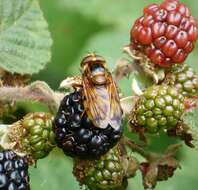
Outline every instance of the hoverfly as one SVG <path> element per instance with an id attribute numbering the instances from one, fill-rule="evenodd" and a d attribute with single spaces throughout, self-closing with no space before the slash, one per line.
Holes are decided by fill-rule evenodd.
<path id="1" fill-rule="evenodd" d="M 76 77 L 72 77 L 68 78 L 62 82 L 60 86 L 68 88 L 71 87 L 75 89 L 82 89 L 84 98 L 83 104 L 88 117 L 96 127 L 101 128 L 107 128 L 109 124 L 113 129 L 119 129 L 121 125 L 122 117 L 122 111 L 119 97 L 117 88 L 115 83 L 110 72 L 106 69 L 106 62 L 104 58 L 94 53 L 90 53 L 81 62 L 82 74 L 82 78 Z"/>
<path id="2" fill-rule="evenodd" d="M 85 109 L 89 118 L 94 124 L 97 127 L 101 128 L 105 128 L 109 125 L 115 129 L 119 129 L 121 125 L 122 115 L 122 111 L 119 97 L 116 85 L 112 77 L 111 73 L 107 70 L 106 66 L 106 62 L 103 57 L 102 57 L 93 53 L 87 56 L 83 59 L 81 63 L 82 71 L 82 79 L 83 93 L 85 97 L 84 104 Z"/>

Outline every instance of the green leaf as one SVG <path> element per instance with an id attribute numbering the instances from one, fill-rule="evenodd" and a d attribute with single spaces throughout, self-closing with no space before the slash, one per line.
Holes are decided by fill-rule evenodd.
<path id="1" fill-rule="evenodd" d="M 198 58 L 198 52 L 197 54 L 198 50 L 198 45 L 196 42 L 196 47 L 193 51 L 192 53 L 191 51 L 191 53 L 188 57 L 186 61 L 186 63 L 192 67 L 197 74 L 198 74 L 198 66 L 197 62 Z"/>
<path id="2" fill-rule="evenodd" d="M 36 73 L 43 69 L 46 64 L 51 58 L 50 48 L 52 44 L 52 40 L 49 32 L 47 23 L 44 18 L 38 2 L 37 0 L 0 0 L 0 57 L 0 67 L 10 72 L 14 73 L 27 74 L 31 74 Z"/>
<path id="3" fill-rule="evenodd" d="M 184 119 L 187 125 L 188 123 L 189 127 L 196 129 L 198 129 L 197 122 L 198 124 L 198 109 L 194 109 L 193 111 L 189 112 L 186 113 Z"/>
<path id="4" fill-rule="evenodd" d="M 56 149 L 55 149 L 47 158 L 39 160 L 36 168 L 30 167 L 30 180 L 31 190 L 80 190 L 80 187 L 74 176 L 72 174 L 73 166 L 72 159 L 70 159 L 64 155 L 63 154 L 61 150 L 61 152 Z"/>
<path id="5" fill-rule="evenodd" d="M 132 18 L 134 14 L 138 14 L 140 15 L 142 11 L 142 5 L 139 3 L 134 3 L 133 1 L 129 0 L 124 0 L 126 1 L 120 0 L 116 0 L 118 1 L 112 0 L 89 0 L 83 1 L 75 0 L 69 1 L 71 0 L 63 0 L 61 1 L 60 2 L 60 6 L 65 6 L 65 7 L 79 11 L 85 15 L 91 17 L 95 17 L 99 20 L 104 23 L 113 23 L 118 26 L 123 28 L 124 27 L 129 27 L 131 24 L 133 19 Z M 148 0 L 143 0 L 147 3 L 149 3 Z M 130 22 L 124 22 L 128 20 Z"/>

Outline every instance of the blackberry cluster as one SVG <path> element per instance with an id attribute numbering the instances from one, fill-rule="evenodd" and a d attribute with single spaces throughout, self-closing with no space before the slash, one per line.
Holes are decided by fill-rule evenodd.
<path id="1" fill-rule="evenodd" d="M 184 112 L 184 98 L 176 88 L 170 86 L 164 85 L 157 85 L 151 87 L 147 89 L 144 93 L 139 99 L 132 113 L 132 117 L 130 123 L 132 127 L 132 128 L 138 126 L 144 127 L 147 132 L 152 133 L 156 133 L 162 128 L 171 128 L 176 126 L 181 117 Z"/>
<path id="2" fill-rule="evenodd" d="M 116 190 L 120 189 L 126 184 L 122 183 L 124 182 L 125 172 L 123 168 L 123 165 L 120 151 L 118 147 L 114 147 L 116 148 L 112 149 L 106 154 L 99 159 L 97 160 L 92 161 L 86 160 L 85 161 L 79 160 L 76 161 L 74 167 L 74 172 L 73 172 L 77 179 L 82 185 L 86 185 L 91 190 Z"/>
<path id="3" fill-rule="evenodd" d="M 58 146 L 63 150 L 66 155 L 73 157 L 77 157 L 87 159 L 93 159 L 102 155 L 106 153 L 110 149 L 117 144 L 122 135 L 122 131 L 120 127 L 120 129 L 116 130 L 109 125 L 106 129 L 101 129 L 95 126 L 90 120 L 87 115 L 83 105 L 83 98 L 82 91 L 80 90 L 65 96 L 60 105 L 59 110 L 55 118 L 54 126 L 55 138 Z"/>
<path id="4" fill-rule="evenodd" d="M 161 67 L 169 67 L 176 63 L 183 63 L 186 58 L 190 52 L 194 49 L 194 45 L 197 39 L 198 34 L 197 29 L 197 22 L 191 14 L 187 6 L 177 0 L 166 0 L 159 5 L 155 4 L 148 5 L 144 10 L 144 15 L 137 19 L 131 30 L 131 48 L 137 51 L 141 52 L 145 55 L 150 59 L 152 63 Z"/>
<path id="5" fill-rule="evenodd" d="M 187 65 L 175 65 L 172 69 L 169 77 L 168 75 L 165 82 L 169 83 L 168 84 L 176 86 L 176 87 L 183 95 L 188 97 L 197 96 L 198 94 L 198 77 L 191 67 Z"/>
<path id="6" fill-rule="evenodd" d="M 28 165 L 25 159 L 17 155 L 12 151 L 10 150 L 0 151 L 0 189 L 3 190 L 28 190 L 30 189 L 29 184 Z"/>

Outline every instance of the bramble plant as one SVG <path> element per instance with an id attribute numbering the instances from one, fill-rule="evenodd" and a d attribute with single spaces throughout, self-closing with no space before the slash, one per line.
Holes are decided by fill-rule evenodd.
<path id="1" fill-rule="evenodd" d="M 197 128 L 195 120 L 197 116 L 198 76 L 194 70 L 187 63 L 189 54 L 194 50 L 196 41 L 198 37 L 198 27 L 196 19 L 192 16 L 189 8 L 178 0 L 165 0 L 160 4 L 152 4 L 145 7 L 143 15 L 135 21 L 131 29 L 129 45 L 123 47 L 124 54 L 122 59 L 114 60 L 115 66 L 112 72 L 108 69 L 108 63 L 104 57 L 95 53 L 90 53 L 84 57 L 79 65 L 81 69 L 81 75 L 68 77 L 59 83 L 62 90 L 53 91 L 45 81 L 36 81 L 30 82 L 32 75 L 42 70 L 51 59 L 51 53 L 52 39 L 46 22 L 37 0 L 0 0 L 0 18 L 1 22 L 0 33 L 0 127 L 0 190 L 30 190 L 31 173 L 28 175 L 28 168 L 36 166 L 41 160 L 48 156 L 53 149 L 57 147 L 64 152 L 64 159 L 71 158 L 73 162 L 73 175 L 81 188 L 88 190 L 126 190 L 129 186 L 129 182 L 135 178 L 137 171 L 141 172 L 144 189 L 155 188 L 159 182 L 169 180 L 182 165 L 177 156 L 179 151 L 183 144 L 191 150 L 195 149 L 197 145 Z M 27 106 L 34 102 L 40 103 L 48 107 L 48 112 L 40 112 L 20 113 L 19 102 L 26 102 Z M 166 135 L 170 142 L 162 153 L 152 149 L 151 138 Z M 131 86 L 130 96 L 125 96 L 120 81 L 127 78 Z M 144 74 L 145 82 L 135 76 Z M 156 145 L 160 146 L 161 141 L 159 137 Z M 63 177 L 68 178 L 66 169 Z M 53 174 L 53 178 L 61 176 Z"/>

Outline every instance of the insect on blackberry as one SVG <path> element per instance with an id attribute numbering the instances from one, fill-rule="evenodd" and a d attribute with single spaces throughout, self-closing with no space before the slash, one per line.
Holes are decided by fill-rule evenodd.
<path id="1" fill-rule="evenodd" d="M 116 145 L 122 134 L 121 124 L 122 120 L 122 110 L 120 105 L 120 101 L 116 85 L 111 74 L 107 69 L 106 62 L 103 57 L 97 55 L 93 53 L 84 58 L 81 63 L 82 73 L 82 77 L 68 78 L 61 83 L 61 87 L 72 87 L 76 90 L 74 92 L 68 95 L 63 99 L 56 117 L 54 130 L 56 135 L 56 140 L 59 147 L 63 149 L 66 155 L 75 156 L 82 158 L 93 158 L 104 154 L 111 148 Z"/>

